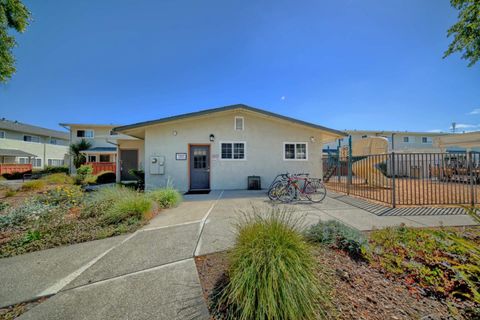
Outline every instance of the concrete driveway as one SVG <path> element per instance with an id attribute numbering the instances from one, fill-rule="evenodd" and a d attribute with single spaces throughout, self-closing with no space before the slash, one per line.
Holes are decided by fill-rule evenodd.
<path id="1" fill-rule="evenodd" d="M 129 235 L 47 250 L 6 259 L 0 259 L 0 284 L 0 305 L 5 306 L 43 296 L 54 295 L 23 315 L 19 319 L 205 319 L 209 318 L 195 266 L 194 256 L 230 249 L 234 242 L 234 225 L 245 211 L 272 206 L 262 191 L 213 191 L 207 195 L 188 195 L 179 207 L 164 211 L 141 230 Z M 468 225 L 474 223 L 468 216 L 380 217 L 337 200 L 327 197 L 322 204 L 297 203 L 285 206 L 294 214 L 304 217 L 306 225 L 321 220 L 337 219 L 361 230 L 365 230 L 404 223 L 411 226 Z"/>

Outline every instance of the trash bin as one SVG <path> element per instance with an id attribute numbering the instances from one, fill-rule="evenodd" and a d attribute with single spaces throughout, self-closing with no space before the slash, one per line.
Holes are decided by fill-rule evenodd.
<path id="1" fill-rule="evenodd" d="M 260 176 L 248 176 L 248 190 L 261 190 L 261 181 Z"/>

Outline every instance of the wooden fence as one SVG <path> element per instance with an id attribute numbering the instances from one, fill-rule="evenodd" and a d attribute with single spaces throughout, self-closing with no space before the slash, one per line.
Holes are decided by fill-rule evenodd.
<path id="1" fill-rule="evenodd" d="M 5 164 L 0 164 L 0 176 L 1 174 L 10 173 L 21 173 L 30 172 L 32 169 L 32 164 L 19 164 L 11 163 L 7 163 Z"/>
<path id="2" fill-rule="evenodd" d="M 116 163 L 114 162 L 87 162 L 86 165 L 88 165 L 92 166 L 93 170 L 93 174 L 97 174 L 103 171 L 108 171 L 116 173 Z"/>

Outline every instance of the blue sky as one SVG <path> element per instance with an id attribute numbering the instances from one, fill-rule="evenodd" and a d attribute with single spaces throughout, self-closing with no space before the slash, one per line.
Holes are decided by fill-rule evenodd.
<path id="1" fill-rule="evenodd" d="M 0 117 L 58 129 L 58 122 L 83 122 L 125 124 L 230 104 L 242 103 L 338 129 L 431 130 L 447 130 L 453 120 L 460 130 L 480 130 L 480 63 L 470 69 L 458 54 L 442 60 L 442 55 L 451 40 L 446 38 L 446 29 L 456 21 L 456 11 L 451 8 L 448 0 L 406 0 L 384 1 L 360 0 L 252 1 L 238 0 L 198 1 L 162 0 L 42 1 L 24 0 L 33 13 L 34 20 L 26 33 L 18 36 L 17 59 L 17 73 L 7 85 L 0 85 Z"/>

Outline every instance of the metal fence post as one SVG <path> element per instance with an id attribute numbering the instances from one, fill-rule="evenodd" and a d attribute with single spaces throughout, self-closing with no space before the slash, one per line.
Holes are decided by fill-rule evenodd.
<path id="1" fill-rule="evenodd" d="M 391 155 L 390 153 L 391 160 L 392 178 L 392 207 L 395 208 L 396 206 L 396 191 L 395 172 L 395 153 L 392 151 Z"/>
<path id="2" fill-rule="evenodd" d="M 348 144 L 348 158 L 347 167 L 348 172 L 347 175 L 348 175 L 347 182 L 347 195 L 351 194 L 350 193 L 350 187 L 352 183 L 352 137 L 350 134 Z"/>
<path id="3" fill-rule="evenodd" d="M 473 167 L 474 169 L 473 163 L 474 159 L 473 158 L 473 152 L 471 151 L 469 152 L 468 153 L 468 168 L 470 177 L 469 181 L 470 185 L 470 191 L 471 203 L 472 207 L 475 206 L 475 184 L 473 174 Z"/>

